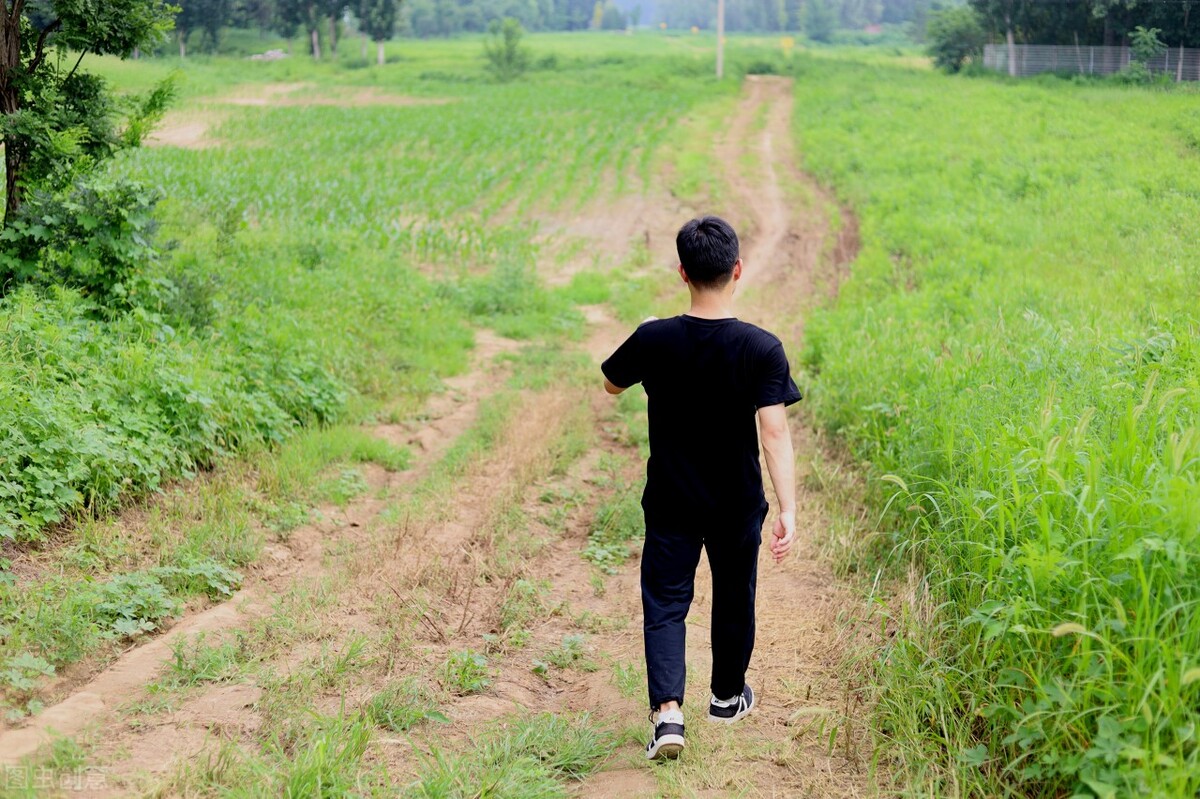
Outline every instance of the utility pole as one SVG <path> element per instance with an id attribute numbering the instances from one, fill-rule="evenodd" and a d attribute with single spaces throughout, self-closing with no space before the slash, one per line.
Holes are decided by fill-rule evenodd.
<path id="1" fill-rule="evenodd" d="M 719 79 L 723 78 L 724 56 L 725 22 L 725 0 L 718 0 L 717 7 L 717 42 L 716 65 L 716 77 Z"/>

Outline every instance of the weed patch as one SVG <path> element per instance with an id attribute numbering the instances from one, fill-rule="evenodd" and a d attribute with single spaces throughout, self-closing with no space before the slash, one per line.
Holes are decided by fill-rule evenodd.
<path id="1" fill-rule="evenodd" d="M 443 666 L 441 672 L 445 688 L 460 697 L 480 692 L 487 688 L 491 682 L 491 672 L 485 655 L 469 650 L 453 652 Z"/>
<path id="2" fill-rule="evenodd" d="M 612 498 L 600 505 L 597 511 L 588 536 L 588 542 L 583 551 L 583 557 L 606 574 L 613 574 L 631 555 L 630 544 L 644 536 L 644 521 L 638 491 L 632 486 L 621 482 Z"/>
<path id="3" fill-rule="evenodd" d="M 489 785 L 489 795 L 501 799 L 556 799 L 570 795 L 565 781 L 582 779 L 594 771 L 615 748 L 615 737 L 606 730 L 599 728 L 589 715 L 561 716 L 548 714 L 506 720 L 478 738 L 473 746 L 461 754 L 451 755 L 435 748 L 425 761 L 422 778 L 412 786 L 412 796 L 441 798 L 478 796 L 479 785 Z"/>
<path id="4" fill-rule="evenodd" d="M 429 721 L 448 723 L 449 719 L 436 709 L 435 699 L 431 691 L 410 677 L 398 685 L 388 687 L 373 696 L 364 707 L 365 716 L 376 726 L 395 732 L 405 732 L 422 723 Z"/>

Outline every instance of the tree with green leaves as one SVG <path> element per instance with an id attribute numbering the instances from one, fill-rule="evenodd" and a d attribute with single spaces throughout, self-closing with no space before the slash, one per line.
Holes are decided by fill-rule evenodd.
<path id="1" fill-rule="evenodd" d="M 214 51 L 219 44 L 222 29 L 227 26 L 230 20 L 231 8 L 231 0 L 175 0 L 178 10 L 175 20 L 175 27 L 178 40 L 180 57 L 187 57 L 187 42 L 190 35 L 194 30 L 202 30 L 203 37 L 202 46 Z"/>
<path id="2" fill-rule="evenodd" d="M 284 36 L 290 37 L 298 29 L 305 32 L 309 41 L 310 51 L 315 60 L 321 60 L 320 25 L 325 17 L 325 4 L 320 0 L 278 0 L 277 7 L 279 29 Z"/>
<path id="3" fill-rule="evenodd" d="M 261 31 L 268 31 L 272 26 L 276 11 L 274 0 L 232 0 L 230 14 L 232 27 L 246 29 L 257 28 Z"/>
<path id="4" fill-rule="evenodd" d="M 324 10 L 328 17 L 329 25 L 329 38 L 330 52 L 336 56 L 341 19 L 346 9 L 346 2 L 343 0 L 325 0 L 325 6 Z"/>
<path id="5" fill-rule="evenodd" d="M 978 15 L 970 8 L 963 6 L 954 6 L 934 13 L 930 16 L 927 28 L 928 50 L 936 66 L 949 72 L 958 72 L 969 62 L 980 58 L 988 36 L 979 23 Z"/>
<path id="6" fill-rule="evenodd" d="M 627 18 L 624 12 L 613 3 L 607 2 L 604 7 L 600 22 L 600 29 L 605 30 L 625 30 L 627 26 Z"/>
<path id="7" fill-rule="evenodd" d="M 806 0 L 804 10 L 804 32 L 812 40 L 826 43 L 831 41 L 837 24 L 837 15 L 829 0 Z"/>
<path id="8" fill-rule="evenodd" d="M 1022 16 L 1025 12 L 1026 0 L 970 0 L 970 5 L 979 13 L 981 17 L 988 21 L 998 29 L 1004 31 L 1008 56 L 1008 74 L 1015 77 L 1017 73 L 1015 38 L 1015 32 Z"/>
<path id="9" fill-rule="evenodd" d="M 357 10 L 361 30 L 376 43 L 377 51 L 377 64 L 382 67 L 385 62 L 384 42 L 391 39 L 394 35 L 398 13 L 398 0 L 360 0 Z"/>
<path id="10" fill-rule="evenodd" d="M 124 145 L 137 143 L 145 129 L 136 110 L 124 133 L 114 131 L 114 103 L 100 78 L 79 72 L 81 62 L 89 54 L 129 57 L 136 49 L 159 43 L 172 27 L 174 9 L 161 0 L 0 0 L 0 136 L 3 140 L 6 172 L 5 197 L 5 225 L 10 222 L 31 186 L 69 183 L 79 165 L 100 161 Z M 161 113 L 161 108 L 141 108 L 141 112 Z"/>
<path id="11" fill-rule="evenodd" d="M 1160 28 L 1146 28 L 1139 24 L 1130 35 L 1131 49 L 1133 58 L 1144 65 L 1166 51 L 1167 45 L 1159 39 Z"/>

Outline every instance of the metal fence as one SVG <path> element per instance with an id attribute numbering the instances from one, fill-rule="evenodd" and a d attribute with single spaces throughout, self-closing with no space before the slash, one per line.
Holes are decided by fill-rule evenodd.
<path id="1" fill-rule="evenodd" d="M 1017 76 L 1027 76 L 1047 72 L 1092 75 L 1108 75 L 1119 71 L 1130 64 L 1131 52 L 1129 47 L 1050 45 L 1015 45 L 1015 69 Z M 1200 49 L 1172 48 L 1146 63 L 1148 68 L 1153 73 L 1164 73 L 1174 77 L 1179 73 L 1179 66 L 1182 59 L 1181 79 L 1189 81 L 1200 81 Z M 987 44 L 984 49 L 984 67 L 1007 73 L 1009 66 L 1009 52 L 1006 44 Z"/>

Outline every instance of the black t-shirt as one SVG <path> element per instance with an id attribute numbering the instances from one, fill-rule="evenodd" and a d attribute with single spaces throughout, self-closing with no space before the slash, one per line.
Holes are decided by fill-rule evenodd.
<path id="1" fill-rule="evenodd" d="M 642 503 L 648 519 L 678 520 L 739 521 L 765 509 L 755 415 L 759 408 L 779 404 L 789 405 L 801 399 L 780 340 L 765 330 L 733 318 L 711 320 L 683 315 L 642 324 L 602 365 L 603 374 L 616 386 L 626 388 L 642 382 L 648 397 L 650 456 Z"/>

